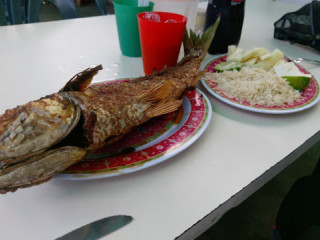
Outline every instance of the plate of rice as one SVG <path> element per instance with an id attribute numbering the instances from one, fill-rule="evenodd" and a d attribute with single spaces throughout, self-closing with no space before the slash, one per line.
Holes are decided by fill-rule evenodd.
<path id="1" fill-rule="evenodd" d="M 262 68 L 254 68 L 245 66 L 238 70 L 225 71 L 216 73 L 215 66 L 227 60 L 227 55 L 222 55 L 210 61 L 205 66 L 206 72 L 201 81 L 204 87 L 214 96 L 220 100 L 235 107 L 246 110 L 255 112 L 275 114 L 284 114 L 302 111 L 315 105 L 320 100 L 319 85 L 319 80 L 306 69 L 301 66 L 296 64 L 300 71 L 303 73 L 312 75 L 309 85 L 302 91 L 295 90 L 286 80 L 277 76 L 273 71 L 267 71 Z"/>

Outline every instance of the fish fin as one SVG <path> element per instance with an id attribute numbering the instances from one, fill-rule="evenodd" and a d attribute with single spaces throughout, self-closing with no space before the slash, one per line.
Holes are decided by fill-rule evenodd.
<path id="1" fill-rule="evenodd" d="M 162 101 L 158 103 L 147 111 L 146 113 L 147 117 L 151 118 L 155 117 L 172 112 L 176 111 L 182 103 L 182 100 L 176 100 L 172 101 Z"/>
<path id="2" fill-rule="evenodd" d="M 85 70 L 77 74 L 69 80 L 66 84 L 59 92 L 78 91 L 82 91 L 86 89 L 91 83 L 93 78 L 98 72 L 98 71 L 103 69 L 102 65 L 99 65 L 93 68 L 88 68 Z"/>
<path id="3" fill-rule="evenodd" d="M 201 36 L 197 34 L 190 29 L 189 32 L 185 30 L 183 42 L 185 55 L 189 55 L 190 54 L 194 56 L 199 56 L 202 54 L 206 54 L 209 48 L 214 36 L 220 22 L 221 17 L 220 13 L 215 23 L 208 28 Z"/>
<path id="4" fill-rule="evenodd" d="M 194 78 L 191 82 L 190 86 L 194 88 L 195 88 L 197 84 L 200 80 L 202 76 L 203 76 L 206 71 L 206 69 L 204 69 L 200 71 L 199 72 Z"/>
<path id="5" fill-rule="evenodd" d="M 152 88 L 146 91 L 141 95 L 137 99 L 143 102 L 156 102 L 160 101 L 164 99 L 169 95 L 171 86 L 173 83 L 173 81 L 171 79 L 170 81 L 166 81 L 160 84 L 159 84 Z"/>

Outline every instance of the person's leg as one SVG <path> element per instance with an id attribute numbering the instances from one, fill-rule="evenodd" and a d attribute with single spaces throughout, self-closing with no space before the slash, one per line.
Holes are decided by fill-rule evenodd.
<path id="1" fill-rule="evenodd" d="M 276 228 L 280 235 L 282 240 L 297 240 L 304 236 L 311 228 L 316 227 L 320 227 L 320 175 L 313 175 L 298 179 L 288 193 L 284 199 L 280 207 L 276 221 Z M 313 231 L 315 235 L 320 231 Z M 319 240 L 320 236 L 317 236 Z"/>

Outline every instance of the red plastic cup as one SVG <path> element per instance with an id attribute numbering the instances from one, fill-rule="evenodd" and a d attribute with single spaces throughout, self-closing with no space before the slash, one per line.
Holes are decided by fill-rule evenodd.
<path id="1" fill-rule="evenodd" d="M 166 67 L 170 67 L 174 66 L 177 62 L 179 55 L 186 25 L 187 19 L 185 16 L 179 14 L 164 12 L 146 12 L 138 14 L 138 21 L 140 40 L 142 56 L 143 65 L 145 74 L 148 75 L 152 73 L 156 70 L 160 70 Z M 160 18 L 160 22 L 155 21 L 151 20 L 147 15 L 151 13 L 158 14 Z"/>

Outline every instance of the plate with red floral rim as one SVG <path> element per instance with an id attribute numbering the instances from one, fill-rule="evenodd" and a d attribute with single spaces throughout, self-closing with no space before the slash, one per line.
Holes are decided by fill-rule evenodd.
<path id="1" fill-rule="evenodd" d="M 187 93 L 183 100 L 182 105 L 178 111 L 155 118 L 137 127 L 119 141 L 107 147 L 101 149 L 89 155 L 82 161 L 70 167 L 60 174 L 54 178 L 63 179 L 76 180 L 105 178 L 117 176 L 134 172 L 148 168 L 171 158 L 188 147 L 200 137 L 207 127 L 211 119 L 212 113 L 212 108 L 209 100 L 199 89 Z"/>
<path id="2" fill-rule="evenodd" d="M 203 86 L 214 96 L 220 100 L 232 106 L 242 109 L 255 112 L 274 114 L 284 114 L 298 112 L 309 108 L 315 105 L 320 100 L 319 85 L 319 80 L 312 74 L 306 69 L 301 66 L 296 64 L 300 71 L 303 73 L 311 74 L 312 77 L 308 86 L 301 93 L 301 97 L 296 101 L 291 104 L 286 104 L 282 106 L 272 106 L 272 107 L 261 105 L 252 105 L 248 102 L 242 102 L 234 98 L 228 97 L 222 90 L 218 88 L 218 84 L 204 78 L 201 79 Z M 222 55 L 209 61 L 205 66 L 206 72 L 215 72 L 215 65 L 226 61 L 227 55 Z"/>

